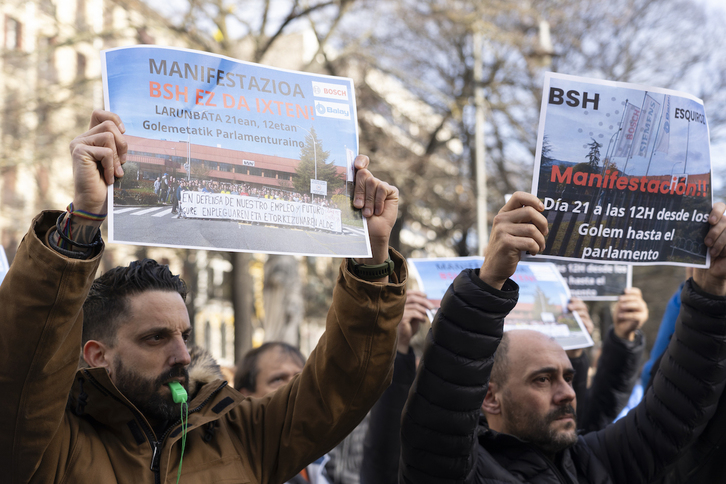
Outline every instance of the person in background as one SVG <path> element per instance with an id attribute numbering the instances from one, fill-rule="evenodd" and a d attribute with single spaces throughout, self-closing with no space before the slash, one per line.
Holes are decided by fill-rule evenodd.
<path id="1" fill-rule="evenodd" d="M 416 372 L 416 356 L 410 344 L 411 339 L 418 331 L 420 326 L 428 319 L 427 310 L 435 309 L 435 305 L 429 300 L 424 292 L 408 289 L 403 317 L 398 329 L 397 350 L 392 383 L 371 410 L 369 416 L 369 423 L 364 441 L 362 461 L 360 467 L 360 484 L 397 484 L 400 453 L 400 428 L 402 411 Z"/>
<path id="2" fill-rule="evenodd" d="M 302 372 L 306 359 L 298 349 L 293 346 L 283 342 L 267 342 L 257 348 L 250 350 L 240 361 L 235 372 L 234 383 L 234 388 L 247 397 L 262 398 L 290 382 L 294 377 Z M 325 468 L 329 458 L 326 454 L 307 466 L 286 484 L 330 484 Z"/>
<path id="3" fill-rule="evenodd" d="M 585 432 L 600 430 L 615 420 L 618 415 L 625 406 L 637 379 L 645 346 L 645 338 L 640 329 L 650 316 L 640 288 L 632 287 L 624 290 L 612 309 L 613 325 L 604 336 L 595 374 L 591 386 L 587 387 L 588 372 L 590 363 L 587 353 L 580 349 L 566 352 L 575 371 L 573 385 L 577 398 L 577 428 Z M 582 300 L 573 298 L 568 307 L 579 314 L 588 331 L 592 332 L 593 324 L 586 306 Z"/>

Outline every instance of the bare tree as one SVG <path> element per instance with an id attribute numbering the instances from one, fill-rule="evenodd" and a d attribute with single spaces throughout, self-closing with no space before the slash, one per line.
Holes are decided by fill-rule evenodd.
<path id="1" fill-rule="evenodd" d="M 377 9 L 368 13 L 378 27 L 361 42 L 353 34 L 347 40 L 360 43 L 359 51 L 351 54 L 364 80 L 360 84 L 359 113 L 363 145 L 378 156 L 373 161 L 401 188 L 403 200 L 399 227 L 426 228 L 417 232 L 432 235 L 462 255 L 469 252 L 467 237 L 474 229 L 475 172 L 473 143 L 474 123 L 473 100 L 474 87 L 472 37 L 476 31 L 485 36 L 483 85 L 486 95 L 486 151 L 491 209 L 500 207 L 504 194 L 530 187 L 541 94 L 542 77 L 545 69 L 607 79 L 645 83 L 688 90 L 714 103 L 716 114 L 710 119 L 713 132 L 721 132 L 724 92 L 723 57 L 715 46 L 723 42 L 723 34 L 700 7 L 687 0 L 618 0 L 608 3 L 574 0 L 514 2 L 498 1 L 399 0 L 372 5 Z M 433 127 L 419 121 L 417 130 L 410 129 L 416 122 L 391 100 L 382 96 L 380 83 L 368 83 L 370 73 L 378 71 L 396 79 L 413 95 L 432 110 Z M 423 236 L 401 244 L 405 254 L 422 248 L 431 254 L 436 245 Z M 426 149 L 412 152 L 391 134 L 397 129 Z M 445 179 L 434 174 L 433 158 L 440 158 Z M 461 142 L 461 151 L 450 150 L 452 138 Z M 696 31 L 709 33 L 697 36 L 687 34 Z M 450 222 L 441 227 L 441 219 Z"/>

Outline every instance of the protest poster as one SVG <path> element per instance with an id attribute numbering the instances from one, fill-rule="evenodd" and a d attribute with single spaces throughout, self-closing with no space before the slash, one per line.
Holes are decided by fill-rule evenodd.
<path id="1" fill-rule="evenodd" d="M 218 55 L 188 50 L 144 45 L 102 51 L 102 67 L 106 109 L 117 113 L 123 121 L 129 147 L 125 175 L 109 189 L 109 241 L 143 245 L 248 252 L 347 257 L 371 257 L 366 224 L 359 211 L 352 208 L 352 161 L 359 150 L 354 86 L 351 79 L 291 71 L 244 62 Z"/>
<path id="2" fill-rule="evenodd" d="M 0 248 L 0 284 L 1 284 L 5 276 L 9 270 L 9 266 L 8 261 L 4 249 L 1 245 Z"/>
<path id="3" fill-rule="evenodd" d="M 562 276 L 568 287 L 572 296 L 587 301 L 615 301 L 624 293 L 624 289 L 632 287 L 632 265 L 595 262 L 573 261 L 538 256 L 524 258 L 529 261 L 553 263 Z"/>
<path id="4" fill-rule="evenodd" d="M 662 264 L 705 267 L 711 262 L 703 240 L 709 228 L 707 220 L 712 204 L 711 164 L 708 126 L 702 101 L 688 94 L 664 89 L 548 73 L 545 77 L 532 190 L 544 203 L 550 230 L 543 255 L 567 259 L 580 259 L 638 265 Z"/>
<path id="5" fill-rule="evenodd" d="M 535 330 L 551 336 L 566 350 L 592 346 L 593 342 L 578 315 L 567 310 L 567 305 L 571 297 L 568 287 L 555 265 L 551 263 L 521 261 L 511 278 L 519 285 L 519 300 L 515 307 L 505 319 L 504 330 L 521 329 Z M 480 257 L 463 257 L 465 258 L 407 259 L 420 288 L 438 308 L 447 289 L 462 270 L 480 268 L 484 259 Z"/>

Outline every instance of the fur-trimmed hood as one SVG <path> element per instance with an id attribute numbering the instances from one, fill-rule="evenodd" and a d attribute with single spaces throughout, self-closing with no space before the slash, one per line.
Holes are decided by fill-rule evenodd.
<path id="1" fill-rule="evenodd" d="M 216 380 L 223 380 L 225 379 L 217 362 L 208 351 L 201 347 L 196 345 L 191 345 L 189 348 L 191 362 L 188 368 L 189 378 L 189 394 L 194 396 L 201 387 L 206 384 Z"/>

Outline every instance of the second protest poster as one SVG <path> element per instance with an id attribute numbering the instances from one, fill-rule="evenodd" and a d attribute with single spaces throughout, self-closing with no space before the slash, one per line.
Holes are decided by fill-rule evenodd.
<path id="1" fill-rule="evenodd" d="M 105 106 L 122 118 L 129 148 L 126 175 L 115 184 L 110 199 L 109 233 L 111 241 L 140 245 L 344 257 L 370 257 L 366 223 L 358 210 L 352 210 L 354 159 L 359 150 L 355 96 L 352 79 L 297 72 L 248 63 L 215 54 L 144 45 L 102 51 Z"/>
<path id="2" fill-rule="evenodd" d="M 594 345 L 591 337 L 577 313 L 568 311 L 567 306 L 571 298 L 570 290 L 555 265 L 551 263 L 522 261 L 518 264 L 515 272 L 510 278 L 519 285 L 519 297 L 516 307 L 505 317 L 504 330 L 523 329 L 539 331 L 553 338 L 566 350 L 588 347 Z M 426 293 L 427 297 L 438 309 L 445 294 L 452 282 L 463 270 L 479 268 L 485 259 L 478 257 L 461 257 L 455 258 L 421 259 L 409 257 L 408 262 L 417 281 L 420 290 Z M 435 313 L 429 313 L 432 320 Z"/>
<path id="3" fill-rule="evenodd" d="M 705 267 L 711 262 L 703 240 L 708 229 L 707 219 L 712 205 L 712 190 L 709 130 L 702 101 L 688 94 L 662 89 L 548 73 L 545 79 L 532 191 L 543 201 L 550 230 L 544 254 L 565 258 L 647 265 L 663 264 Z"/>

